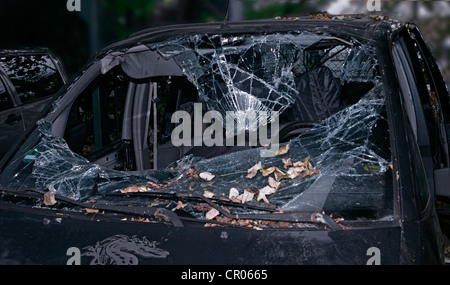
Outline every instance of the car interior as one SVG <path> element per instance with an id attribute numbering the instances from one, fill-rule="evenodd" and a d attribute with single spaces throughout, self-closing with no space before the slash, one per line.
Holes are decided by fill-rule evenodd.
<path id="1" fill-rule="evenodd" d="M 193 117 L 194 103 L 202 102 L 197 89 L 184 74 L 156 76 L 139 79 L 132 78 L 125 73 L 119 64 L 105 74 L 100 75 L 73 103 L 65 131 L 64 138 L 72 151 L 86 158 L 91 162 L 112 169 L 126 171 L 139 171 L 151 169 L 159 169 L 167 167 L 184 156 L 192 154 L 199 157 L 210 158 L 250 148 L 261 147 L 248 144 L 244 146 L 221 146 L 207 147 L 203 144 L 199 146 L 174 146 L 171 141 L 171 134 L 176 124 L 171 122 L 172 114 L 176 111 L 184 110 Z M 292 71 L 295 75 L 295 84 L 299 95 L 295 102 L 280 115 L 280 123 L 279 139 L 280 143 L 286 142 L 312 128 L 319 122 L 339 111 L 359 101 L 361 97 L 374 87 L 374 80 L 342 80 L 342 69 L 352 52 L 351 46 L 334 39 L 313 46 L 306 50 L 303 61 L 305 68 L 294 67 Z M 203 104 L 203 115 L 207 110 L 207 104 Z M 203 124 L 203 132 L 209 124 Z M 375 73 L 368 76 L 373 79 Z"/>

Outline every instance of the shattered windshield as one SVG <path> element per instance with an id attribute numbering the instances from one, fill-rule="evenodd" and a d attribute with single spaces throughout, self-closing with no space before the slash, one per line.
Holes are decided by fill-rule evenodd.
<path id="1" fill-rule="evenodd" d="M 266 208 L 278 213 L 303 212 L 319 212 L 347 219 L 379 219 L 392 214 L 392 170 L 388 127 L 383 88 L 379 74 L 375 48 L 354 39 L 342 39 L 320 33 L 302 32 L 292 33 L 184 36 L 149 45 L 150 50 L 159 54 L 167 61 L 173 60 L 183 72 L 179 77 L 173 76 L 150 78 L 151 83 L 133 80 L 117 66 L 109 72 L 118 74 L 104 79 L 120 78 L 120 83 L 113 84 L 104 97 L 126 109 L 105 115 L 115 132 L 98 144 L 96 135 L 86 135 L 86 142 L 75 148 L 76 142 L 68 135 L 77 120 L 69 120 L 64 138 L 53 135 L 51 122 L 40 120 L 34 131 L 18 151 L 0 177 L 2 186 L 17 188 L 34 188 L 41 189 L 80 201 L 93 200 L 118 205 L 148 205 L 167 208 L 191 217 L 219 222 L 229 222 L 223 214 L 231 208 L 235 214 L 256 214 L 264 212 Z M 229 135 L 226 119 L 239 120 L 242 114 L 245 120 L 232 133 L 259 131 L 268 125 L 277 144 L 268 145 L 261 140 L 243 145 L 219 145 L 215 140 L 222 131 Z M 126 150 L 134 153 L 136 158 L 109 166 L 100 157 L 115 146 L 116 157 L 122 157 L 117 141 L 124 145 L 133 145 Z M 191 141 L 190 135 L 200 128 L 205 140 L 209 124 L 214 125 L 213 146 L 205 142 L 188 145 Z M 95 113 L 95 105 L 85 108 L 75 102 L 70 113 L 72 117 L 79 116 L 85 126 L 88 122 L 89 113 Z M 195 126 L 196 118 L 184 126 L 185 117 L 196 112 L 197 105 L 201 115 L 214 110 L 214 120 L 200 119 L 200 126 Z M 213 200 L 231 203 L 226 210 L 219 211 L 207 203 Z M 176 145 L 173 136 L 181 128 L 185 145 Z M 270 117 L 248 117 L 249 112 L 272 112 Z M 145 117 L 133 115 L 143 105 L 148 106 Z M 175 195 L 171 199 L 145 194 L 168 193 Z M 140 168 L 137 163 L 140 158 L 137 150 L 146 153 Z M 142 135 L 134 125 L 136 120 L 144 125 Z M 197 200 L 193 202 L 186 197 L 204 197 L 207 201 Z M 135 96 L 135 104 L 128 104 L 130 96 Z M 138 102 L 139 95 L 148 99 Z M 273 155 L 263 155 L 267 149 Z M 235 112 L 236 116 L 229 117 L 229 112 Z"/>

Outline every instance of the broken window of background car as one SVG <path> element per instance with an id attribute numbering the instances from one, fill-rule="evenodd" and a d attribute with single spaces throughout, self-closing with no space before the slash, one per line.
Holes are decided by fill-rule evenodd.
<path id="1" fill-rule="evenodd" d="M 111 81 L 117 80 L 122 91 L 109 89 L 111 102 L 123 106 L 131 91 L 151 82 L 159 87 L 151 94 L 159 99 L 149 110 L 151 114 L 145 127 L 145 150 L 150 154 L 145 169 L 125 165 L 111 169 L 96 163 L 85 153 L 70 148 L 71 143 L 53 134 L 51 123 L 41 120 L 28 140 L 14 156 L 7 169 L 1 175 L 1 183 L 7 187 L 44 189 L 80 201 L 96 200 L 121 205 L 149 205 L 149 198 L 125 194 L 135 192 L 165 191 L 169 193 L 194 193 L 216 199 L 230 200 L 245 205 L 274 205 L 273 210 L 288 212 L 323 212 L 351 219 L 361 218 L 378 219 L 392 216 L 392 169 L 388 129 L 382 83 L 378 68 L 375 49 L 371 44 L 352 39 L 343 39 L 321 33 L 303 32 L 288 33 L 188 35 L 150 44 L 139 52 L 118 54 L 106 70 Z M 206 110 L 214 110 L 224 114 L 228 111 L 277 111 L 280 115 L 280 151 L 274 157 L 262 157 L 260 151 L 266 147 L 212 147 L 198 146 L 174 148 L 170 142 L 170 131 L 175 127 L 166 121 L 174 111 L 185 108 L 195 102 L 201 102 Z M 197 204 L 180 198 L 178 201 L 159 199 L 151 202 L 152 206 L 162 206 L 198 218 L 205 218 L 205 211 Z M 180 71 L 179 76 L 144 76 L 155 55 L 162 57 L 157 64 L 174 63 Z M 126 110 L 121 110 L 114 115 L 109 113 L 108 118 L 116 123 L 117 136 L 110 135 L 111 142 L 124 137 L 123 122 L 127 115 Z M 259 213 L 255 209 L 232 207 L 235 213 Z M 196 94 L 177 93 L 176 84 Z M 86 108 L 83 114 L 92 117 Z M 109 194 L 124 194 L 117 197 Z"/>

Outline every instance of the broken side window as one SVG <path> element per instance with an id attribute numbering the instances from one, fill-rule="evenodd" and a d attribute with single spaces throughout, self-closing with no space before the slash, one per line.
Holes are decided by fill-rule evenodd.
<path id="1" fill-rule="evenodd" d="M 15 87 L 20 99 L 23 103 L 36 99 L 54 94 L 65 84 L 57 67 L 49 55 L 43 54 L 25 54 L 23 55 L 5 56 L 0 58 L 0 66 L 8 76 Z"/>

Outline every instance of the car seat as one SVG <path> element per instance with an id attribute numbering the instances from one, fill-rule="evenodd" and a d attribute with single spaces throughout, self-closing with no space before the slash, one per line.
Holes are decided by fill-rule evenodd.
<path id="1" fill-rule="evenodd" d="M 313 69 L 296 78 L 296 87 L 299 93 L 293 106 L 287 110 L 285 117 L 288 117 L 290 121 L 315 122 L 321 121 L 325 119 L 344 108 L 344 104 L 341 97 L 341 89 L 340 85 L 333 75 L 332 71 L 327 66 L 323 66 Z"/>

